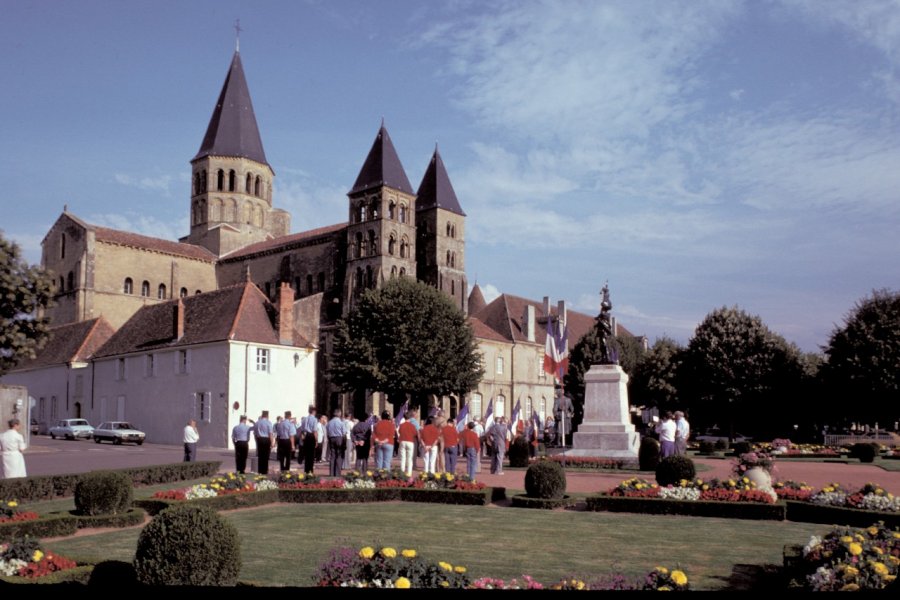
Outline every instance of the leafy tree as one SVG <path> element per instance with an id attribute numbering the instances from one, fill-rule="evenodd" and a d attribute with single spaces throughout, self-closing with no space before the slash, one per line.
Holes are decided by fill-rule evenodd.
<path id="1" fill-rule="evenodd" d="M 583 412 L 585 388 L 584 377 L 591 366 L 600 362 L 602 354 L 601 337 L 602 325 L 601 327 L 599 314 L 593 327 L 577 343 L 570 353 L 569 362 L 569 368 L 564 378 L 566 394 L 571 397 L 575 413 L 573 424 L 580 424 L 583 417 Z M 624 336 L 615 336 L 610 339 L 611 354 L 618 356 L 619 363 L 623 370 L 630 375 L 634 370 L 636 365 L 644 354 L 644 349 L 638 337 Z"/>
<path id="2" fill-rule="evenodd" d="M 649 351 L 645 353 L 635 369 L 630 384 L 630 398 L 633 404 L 660 408 L 664 410 L 677 410 L 678 393 L 676 384 L 678 369 L 681 363 L 683 347 L 671 338 L 663 337 L 657 339 Z"/>
<path id="3" fill-rule="evenodd" d="M 844 325 L 834 330 L 826 347 L 827 363 L 824 369 L 824 377 L 827 387 L 834 393 L 842 412 L 864 420 L 879 420 L 883 423 L 896 421 L 898 415 L 897 400 L 900 396 L 900 317 L 900 293 L 883 289 L 874 291 L 870 297 L 866 297 L 857 302 L 845 319 Z"/>
<path id="4" fill-rule="evenodd" d="M 0 233 L 0 374 L 12 368 L 22 360 L 33 358 L 45 343 L 49 323 L 49 319 L 42 315 L 43 309 L 50 306 L 54 285 L 51 278 L 41 267 L 28 265 L 21 257 L 18 245 L 6 240 Z"/>
<path id="5" fill-rule="evenodd" d="M 681 401 L 691 410 L 694 423 L 727 427 L 733 434 L 735 421 L 740 422 L 741 433 L 784 433 L 784 407 L 794 400 L 800 389 L 801 376 L 800 351 L 779 335 L 771 332 L 758 316 L 752 316 L 736 307 L 729 308 L 723 307 L 710 313 L 697 328 L 683 355 L 683 361 L 678 373 L 677 384 Z"/>
<path id="6" fill-rule="evenodd" d="M 345 391 L 366 390 L 385 392 L 397 408 L 409 395 L 421 402 L 428 395 L 462 395 L 475 388 L 484 374 L 474 335 L 463 314 L 444 293 L 411 278 L 401 277 L 389 281 L 381 289 L 367 291 L 346 319 L 338 322 L 329 373 L 333 381 Z"/>

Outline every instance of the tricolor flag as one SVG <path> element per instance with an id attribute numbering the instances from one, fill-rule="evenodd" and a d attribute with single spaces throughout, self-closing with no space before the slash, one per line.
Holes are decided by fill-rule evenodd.
<path id="1" fill-rule="evenodd" d="M 493 412 L 493 408 L 492 404 L 493 402 L 493 398 L 491 398 L 485 413 L 484 414 L 484 419 L 483 428 L 485 433 L 488 432 L 494 421 Z"/>
<path id="2" fill-rule="evenodd" d="M 556 328 L 554 324 L 552 316 L 547 315 L 547 327 L 545 345 L 545 351 L 543 368 L 545 372 L 555 377 L 557 372 L 559 356 L 556 345 Z"/>
<path id="3" fill-rule="evenodd" d="M 430 408 L 429 412 L 428 417 L 433 417 L 437 415 L 439 408 L 436 404 Z"/>
<path id="4" fill-rule="evenodd" d="M 510 422 L 510 429 L 509 429 L 511 437 L 515 437 L 517 430 L 517 425 L 519 420 L 520 410 L 520 399 L 517 399 L 517 402 L 513 411 L 511 415 Z"/>
<path id="5" fill-rule="evenodd" d="M 533 410 L 533 412 L 532 419 L 535 427 L 538 432 L 542 431 L 542 426 L 540 417 L 536 410 Z"/>
<path id="6" fill-rule="evenodd" d="M 561 330 L 558 324 L 555 330 L 555 343 L 558 356 L 557 371 L 556 376 L 561 383 L 568 370 L 569 357 L 568 346 L 568 332 L 567 325 L 563 324 Z"/>
<path id="7" fill-rule="evenodd" d="M 405 414 L 409 408 L 409 401 L 407 400 L 401 407 L 401 408 L 395 416 L 395 427 L 398 428 L 404 422 L 405 418 Z"/>
<path id="8" fill-rule="evenodd" d="M 461 432 L 466 426 L 467 424 L 469 409 L 468 402 L 463 407 L 458 414 L 456 421 L 456 429 Z"/>

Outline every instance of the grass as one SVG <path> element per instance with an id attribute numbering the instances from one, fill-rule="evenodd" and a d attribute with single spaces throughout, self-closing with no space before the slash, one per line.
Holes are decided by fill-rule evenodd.
<path id="1" fill-rule="evenodd" d="M 75 509 L 74 497 L 73 496 L 44 501 L 23 503 L 23 509 L 36 512 L 41 515 L 47 514 L 53 512 L 64 512 L 71 511 Z M 149 486 L 134 487 L 134 495 L 135 499 L 143 499 L 150 498 L 156 491 L 185 488 L 195 484 L 206 483 L 210 480 L 209 476 L 199 479 L 166 483 Z"/>
<path id="2" fill-rule="evenodd" d="M 416 548 L 423 557 L 467 566 L 472 577 L 488 576 L 508 578 L 529 574 L 546 583 L 572 574 L 589 577 L 619 570 L 629 576 L 640 577 L 657 565 L 678 566 L 686 570 L 695 589 L 728 589 L 749 566 L 781 565 L 783 544 L 806 544 L 811 534 L 822 534 L 828 526 L 786 522 L 764 522 L 692 517 L 665 517 L 569 511 L 544 511 L 399 503 L 387 503 L 376 505 L 275 505 L 223 514 L 238 528 L 242 542 L 242 579 L 272 585 L 311 586 L 317 565 L 327 557 L 330 548 L 344 543 L 354 547 L 388 545 L 400 548 Z M 133 529 L 68 539 L 46 544 L 55 552 L 74 557 L 101 556 L 106 559 L 132 560 L 140 530 Z"/>

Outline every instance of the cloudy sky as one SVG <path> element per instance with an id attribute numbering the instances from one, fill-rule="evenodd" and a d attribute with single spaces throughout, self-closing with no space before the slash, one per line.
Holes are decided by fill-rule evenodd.
<path id="1" fill-rule="evenodd" d="M 467 275 L 491 296 L 500 291 L 537 299 L 549 294 L 593 315 L 599 310 L 599 290 L 608 279 L 617 318 L 633 332 L 687 341 L 697 323 L 715 307 L 738 305 L 805 350 L 816 351 L 857 299 L 877 288 L 900 288 L 900 3 L 894 0 L 612 1 L 259 1 L 125 2 L 0 0 L 0 115 L 1 230 L 20 243 L 31 262 L 40 260 L 40 241 L 64 206 L 89 222 L 172 239 L 188 233 L 189 160 L 197 152 L 234 50 L 234 20 L 240 17 L 242 56 L 267 156 L 276 173 L 275 204 L 292 212 L 294 232 L 347 220 L 346 197 L 383 117 L 411 181 L 417 188 L 436 141 L 467 216 Z"/>

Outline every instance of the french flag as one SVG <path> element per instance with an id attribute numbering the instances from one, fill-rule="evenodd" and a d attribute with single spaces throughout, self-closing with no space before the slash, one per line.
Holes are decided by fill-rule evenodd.
<path id="1" fill-rule="evenodd" d="M 485 433 L 489 431 L 494 422 L 493 409 L 493 398 L 491 398 L 487 407 L 486 411 L 484 415 L 484 419 L 483 428 Z"/>
<path id="2" fill-rule="evenodd" d="M 469 407 L 467 402 L 458 414 L 456 421 L 456 427 L 457 431 L 461 432 L 466 427 L 468 418 Z"/>
<path id="3" fill-rule="evenodd" d="M 395 417 L 395 427 L 398 428 L 404 422 L 405 418 L 405 414 L 409 408 L 409 401 L 407 400 L 401 407 Z"/>
<path id="4" fill-rule="evenodd" d="M 568 370 L 569 359 L 568 342 L 568 330 L 567 325 L 563 325 L 561 331 L 559 327 L 555 327 L 555 345 L 557 353 L 557 359 L 556 376 L 561 383 Z"/>

